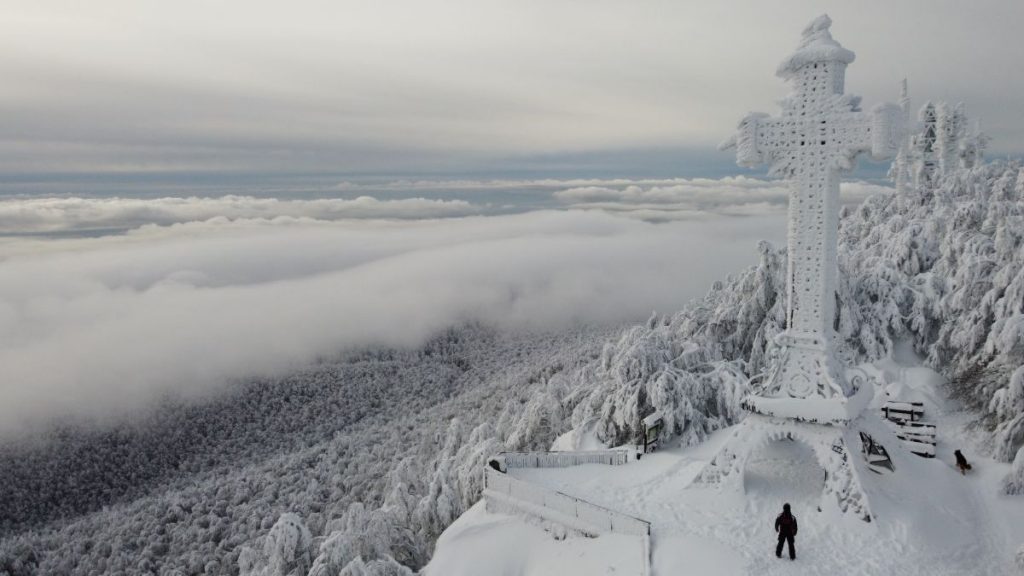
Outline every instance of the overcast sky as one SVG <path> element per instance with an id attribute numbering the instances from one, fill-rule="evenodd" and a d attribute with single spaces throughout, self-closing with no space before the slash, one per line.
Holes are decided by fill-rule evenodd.
<path id="1" fill-rule="evenodd" d="M 864 96 L 866 105 L 897 97 L 897 82 L 907 75 L 916 107 L 926 98 L 966 101 L 971 114 L 982 118 L 996 155 L 1024 152 L 1024 75 L 1018 72 L 1024 49 L 1024 1 L 785 2 L 737 1 L 472 0 L 418 1 L 111 0 L 1 1 L 0 40 L 0 193 L 32 192 L 42 181 L 59 187 L 85 181 L 176 182 L 183 185 L 240 182 L 325 182 L 360 175 L 554 174 L 564 176 L 719 176 L 731 171 L 731 155 L 713 150 L 748 109 L 774 112 L 787 87 L 773 75 L 776 66 L 795 46 L 802 28 L 823 11 L 833 16 L 833 36 L 859 56 L 848 72 L 848 90 Z"/>

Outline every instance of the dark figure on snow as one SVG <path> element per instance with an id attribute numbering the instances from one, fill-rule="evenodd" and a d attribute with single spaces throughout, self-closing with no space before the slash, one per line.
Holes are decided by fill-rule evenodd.
<path id="1" fill-rule="evenodd" d="M 786 503 L 783 507 L 783 512 L 776 518 L 775 525 L 775 529 L 778 534 L 778 543 L 776 549 L 776 556 L 781 558 L 784 543 L 788 543 L 789 556 L 791 560 L 795 560 L 795 556 L 794 538 L 797 533 L 798 527 L 796 518 L 791 512 L 790 504 Z"/>
<path id="2" fill-rule="evenodd" d="M 958 448 L 954 453 L 955 456 L 957 469 L 961 472 L 962 476 L 966 474 L 966 471 L 971 470 L 971 466 Z"/>

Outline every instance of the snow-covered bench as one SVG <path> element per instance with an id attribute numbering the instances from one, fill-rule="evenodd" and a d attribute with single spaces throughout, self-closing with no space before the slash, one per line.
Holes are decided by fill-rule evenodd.
<path id="1" fill-rule="evenodd" d="M 926 457 L 935 457 L 936 453 L 936 426 L 932 424 L 921 422 L 907 422 L 895 425 L 895 433 L 913 453 Z"/>
<path id="2" fill-rule="evenodd" d="M 888 452 L 882 444 L 876 443 L 873 437 L 865 432 L 861 431 L 860 436 L 862 444 L 862 453 L 871 470 L 880 474 L 885 470 L 889 472 L 895 471 L 895 469 Z"/>
<path id="3" fill-rule="evenodd" d="M 908 422 L 916 422 L 920 420 L 924 414 L 923 402 L 907 402 L 890 400 L 883 405 L 882 410 L 884 417 L 888 420 L 899 423 Z"/>
<path id="4" fill-rule="evenodd" d="M 892 426 L 897 436 L 911 452 L 920 456 L 931 458 L 936 456 L 936 425 L 919 421 L 924 417 L 924 407 L 922 402 L 910 402 L 889 400 L 882 407 L 883 414 Z"/>

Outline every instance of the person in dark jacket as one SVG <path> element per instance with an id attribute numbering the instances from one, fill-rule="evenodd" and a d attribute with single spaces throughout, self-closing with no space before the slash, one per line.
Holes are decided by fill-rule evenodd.
<path id="1" fill-rule="evenodd" d="M 775 525 L 775 529 L 778 535 L 778 543 L 776 549 L 776 556 L 781 558 L 784 543 L 788 543 L 789 556 L 791 560 L 795 560 L 795 552 L 794 539 L 798 529 L 797 521 L 795 517 L 791 512 L 790 504 L 785 503 L 783 507 L 783 512 L 776 518 Z"/>

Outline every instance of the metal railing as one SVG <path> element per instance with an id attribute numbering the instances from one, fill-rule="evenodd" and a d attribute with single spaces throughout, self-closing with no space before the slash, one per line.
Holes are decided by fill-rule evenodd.
<path id="1" fill-rule="evenodd" d="M 650 535 L 650 522 L 615 511 L 563 493 L 517 479 L 490 468 L 485 468 L 485 482 L 484 497 L 488 504 L 509 505 L 515 506 L 516 502 L 531 505 L 530 507 L 521 507 L 521 512 L 534 514 L 555 522 L 562 522 L 567 518 L 581 525 L 573 528 L 590 528 L 593 533 L 613 533 L 633 535 L 646 537 Z M 493 501 L 496 495 L 505 497 L 503 502 L 497 503 Z"/>
<path id="2" fill-rule="evenodd" d="M 628 450 L 602 450 L 598 451 L 544 452 L 503 452 L 498 454 L 497 458 L 503 462 L 506 468 L 555 468 L 573 466 L 584 464 L 623 465 L 628 463 L 634 453 Z"/>

